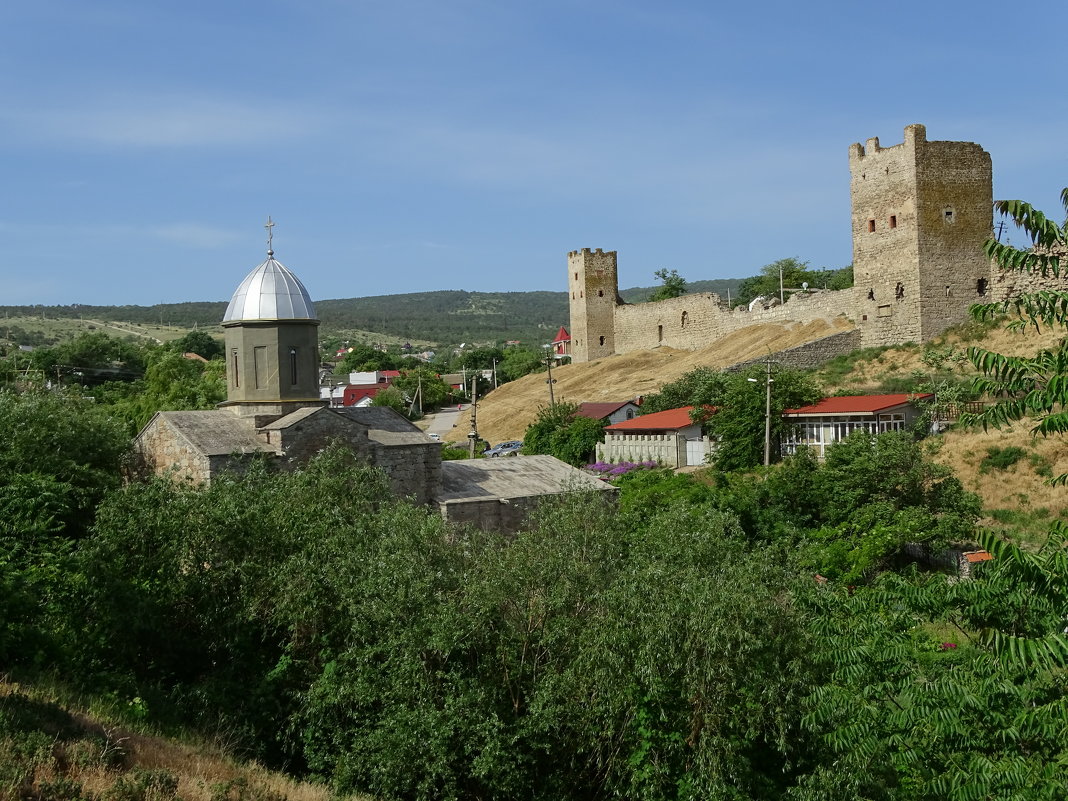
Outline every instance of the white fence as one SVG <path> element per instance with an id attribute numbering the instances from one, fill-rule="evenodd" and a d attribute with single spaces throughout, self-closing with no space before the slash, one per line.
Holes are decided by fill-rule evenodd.
<path id="1" fill-rule="evenodd" d="M 655 461 L 664 466 L 677 467 L 687 465 L 701 465 L 707 463 L 707 457 L 714 449 L 714 443 L 706 437 L 695 440 L 687 440 L 676 434 L 614 434 L 608 433 L 604 443 L 598 444 L 596 454 L 599 461 L 615 463 L 627 461 L 634 462 Z"/>

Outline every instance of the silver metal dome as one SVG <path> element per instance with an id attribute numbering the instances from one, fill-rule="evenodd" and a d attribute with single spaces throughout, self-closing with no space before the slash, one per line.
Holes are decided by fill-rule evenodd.
<path id="1" fill-rule="evenodd" d="M 270 254 L 268 259 L 250 272 L 235 291 L 224 315 L 223 323 L 242 321 L 316 319 L 314 307 L 306 289 L 298 278 Z"/>

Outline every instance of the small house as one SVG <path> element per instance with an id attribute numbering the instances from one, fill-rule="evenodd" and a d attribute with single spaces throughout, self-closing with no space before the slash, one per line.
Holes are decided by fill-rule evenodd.
<path id="1" fill-rule="evenodd" d="M 783 420 L 794 424 L 794 429 L 783 445 L 783 455 L 792 454 L 800 447 L 812 447 L 820 459 L 824 458 L 827 447 L 846 438 L 855 431 L 862 430 L 874 434 L 910 428 L 923 411 L 916 403 L 934 398 L 932 393 L 908 394 L 895 394 L 825 397 L 813 405 L 783 410 Z"/>
<path id="2" fill-rule="evenodd" d="M 705 464 L 714 447 L 714 441 L 702 435 L 702 426 L 691 419 L 692 406 L 688 406 L 639 416 L 605 427 L 605 442 L 598 445 L 596 453 L 598 460 L 606 462 L 640 461 L 655 461 L 664 466 L 677 467 Z"/>

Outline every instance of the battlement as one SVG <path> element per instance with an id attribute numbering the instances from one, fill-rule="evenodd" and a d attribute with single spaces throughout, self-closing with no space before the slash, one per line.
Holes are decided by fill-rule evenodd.
<path id="1" fill-rule="evenodd" d="M 855 142 L 849 146 L 849 157 L 851 161 L 860 159 L 878 154 L 884 151 L 902 147 L 913 150 L 927 142 L 925 124 L 912 124 L 904 127 L 904 139 L 902 143 L 886 147 L 881 146 L 878 137 L 869 138 L 864 145 Z"/>
<path id="2" fill-rule="evenodd" d="M 577 258 L 583 255 L 590 255 L 611 256 L 613 257 L 617 255 L 617 251 L 604 251 L 601 247 L 594 250 L 589 248 L 581 248 L 583 249 L 568 252 L 568 259 Z"/>

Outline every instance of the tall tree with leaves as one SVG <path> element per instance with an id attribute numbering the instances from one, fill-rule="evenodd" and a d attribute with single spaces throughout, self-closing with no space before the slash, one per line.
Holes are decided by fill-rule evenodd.
<path id="1" fill-rule="evenodd" d="M 1026 418 L 1034 418 L 1033 434 L 1044 436 L 1068 432 L 1068 342 L 1062 338 L 1056 346 L 1042 350 L 1030 357 L 1004 355 L 978 347 L 968 349 L 969 358 L 984 375 L 976 381 L 976 388 L 984 394 L 1006 399 L 989 407 L 980 414 L 965 416 L 964 422 L 997 427 Z M 984 250 L 1003 270 L 1055 278 L 1062 276 L 1063 263 L 1068 257 L 1068 216 L 1060 225 L 1020 199 L 995 202 L 996 211 L 1009 218 L 1030 237 L 1033 247 L 1023 250 L 990 238 Z M 1009 311 L 1014 317 L 1009 327 L 1064 330 L 1068 327 L 1068 289 L 1045 289 L 1015 296 L 1002 302 L 973 306 L 973 316 L 982 322 Z M 1068 191 L 1068 187 L 1061 192 L 1061 200 L 1068 215 Z M 1068 483 L 1068 473 L 1054 478 L 1056 484 Z"/>
<path id="2" fill-rule="evenodd" d="M 686 293 L 686 281 L 673 269 L 669 271 L 665 268 L 654 271 L 654 276 L 661 281 L 661 286 L 657 287 L 651 294 L 649 298 L 650 301 L 656 301 L 678 297 Z"/>

